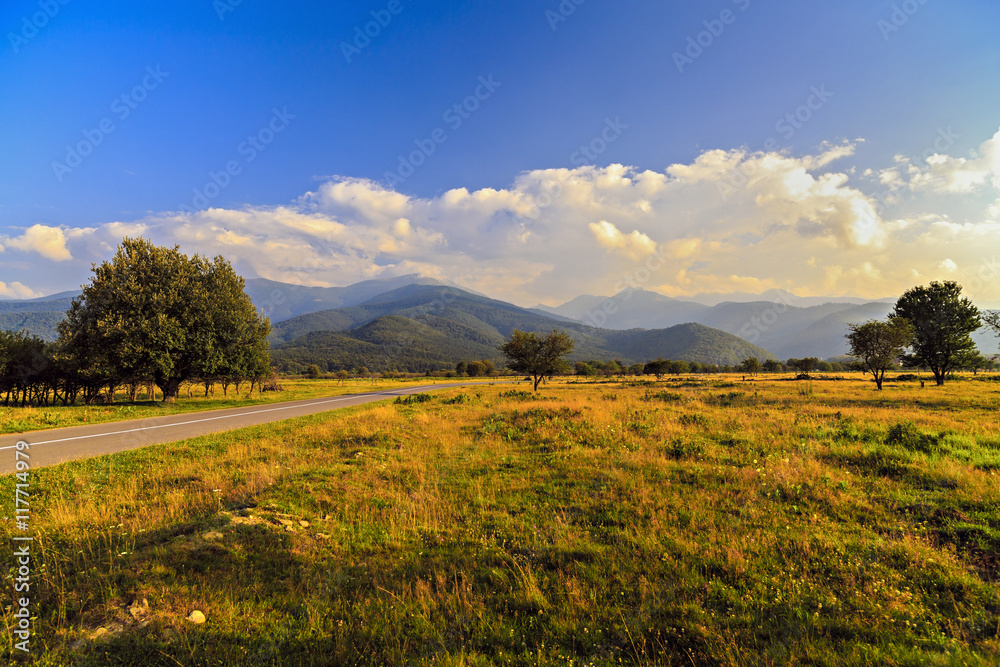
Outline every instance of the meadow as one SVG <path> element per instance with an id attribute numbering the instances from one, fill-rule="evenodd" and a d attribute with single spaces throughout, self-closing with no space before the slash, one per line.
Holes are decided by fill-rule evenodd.
<path id="1" fill-rule="evenodd" d="M 282 402 L 305 399 L 384 390 L 421 384 L 443 384 L 457 380 L 453 379 L 426 377 L 396 378 L 307 379 L 291 377 L 280 379 L 281 391 L 247 392 L 248 383 L 244 383 L 239 393 L 232 385 L 225 394 L 218 384 L 206 397 L 203 385 L 187 384 L 182 386 L 180 395 L 175 403 L 163 403 L 160 389 L 154 389 L 153 396 L 148 396 L 140 389 L 138 401 L 130 402 L 124 391 L 116 391 L 115 402 L 89 405 L 78 404 L 66 406 L 56 402 L 49 406 L 16 407 L 0 405 L 0 433 L 16 433 L 168 415 Z"/>
<path id="2" fill-rule="evenodd" d="M 989 376 L 958 378 L 942 387 L 895 381 L 878 393 L 857 374 L 822 381 L 729 377 L 549 382 L 536 395 L 515 384 L 451 389 L 37 470 L 30 476 L 34 630 L 30 657 L 37 665 L 994 665 L 1000 663 L 1000 422 L 1000 382 Z M 15 479 L 0 479 L 0 493 L 12 507 Z M 10 629 L 0 639 L 3 657 L 14 655 Z M 194 609 L 205 614 L 204 624 L 186 620 Z M 11 544 L 11 525 L 4 523 L 2 539 Z M 5 607 L 5 628 L 15 621 Z"/>

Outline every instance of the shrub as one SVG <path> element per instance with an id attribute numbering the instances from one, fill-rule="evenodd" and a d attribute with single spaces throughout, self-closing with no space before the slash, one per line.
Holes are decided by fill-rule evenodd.
<path id="1" fill-rule="evenodd" d="M 939 437 L 922 433 L 911 420 L 899 421 L 890 427 L 884 440 L 885 445 L 898 446 L 911 451 L 930 452 L 938 443 Z"/>

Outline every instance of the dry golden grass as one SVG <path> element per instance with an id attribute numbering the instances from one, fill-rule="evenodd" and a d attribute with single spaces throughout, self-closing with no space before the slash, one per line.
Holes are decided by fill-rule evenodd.
<path id="1" fill-rule="evenodd" d="M 923 390 L 914 384 L 889 384 L 881 394 L 856 378 L 824 382 L 696 380 L 547 384 L 538 397 L 503 386 L 441 391 L 425 402 L 385 403 L 58 466 L 32 473 L 32 529 L 40 556 L 33 592 L 38 664 L 571 664 L 997 664 L 1000 615 L 998 586 L 1000 431 L 1000 382 L 966 380 Z M 149 615 L 133 620 L 124 609 L 146 597 Z M 209 617 L 202 627 L 183 621 L 193 608 Z"/>

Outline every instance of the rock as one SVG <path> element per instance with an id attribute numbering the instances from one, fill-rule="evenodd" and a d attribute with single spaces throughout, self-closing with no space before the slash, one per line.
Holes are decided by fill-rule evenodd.
<path id="1" fill-rule="evenodd" d="M 93 640 L 98 640 L 104 637 L 109 634 L 108 629 L 104 627 L 99 627 L 91 634 L 90 639 Z"/>
<path id="2" fill-rule="evenodd" d="M 204 534 L 203 537 L 206 541 L 213 541 L 223 539 L 223 534 L 215 531 L 211 531 Z"/>
<path id="3" fill-rule="evenodd" d="M 277 520 L 281 525 L 285 526 L 290 527 L 294 525 L 294 522 L 289 519 L 281 518 L 277 518 Z"/>
<path id="4" fill-rule="evenodd" d="M 330 535 L 325 533 L 319 532 L 315 534 L 315 538 L 321 540 L 326 540 L 330 539 Z"/>
<path id="5" fill-rule="evenodd" d="M 304 528 L 308 528 L 310 526 L 310 522 L 305 520 L 301 520 L 298 522 L 300 526 Z"/>
<path id="6" fill-rule="evenodd" d="M 149 613 L 149 604 L 147 599 L 143 598 L 141 601 L 137 600 L 133 601 L 126 609 L 133 619 L 138 620 Z"/>
<path id="7" fill-rule="evenodd" d="M 199 610 L 193 610 L 185 619 L 195 624 L 202 624 L 206 622 L 206 618 L 204 614 Z"/>

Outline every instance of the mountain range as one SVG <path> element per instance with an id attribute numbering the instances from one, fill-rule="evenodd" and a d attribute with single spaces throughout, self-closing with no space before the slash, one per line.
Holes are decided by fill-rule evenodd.
<path id="1" fill-rule="evenodd" d="M 748 356 L 786 358 L 811 356 L 829 358 L 847 354 L 846 324 L 884 318 L 892 309 L 894 300 L 868 301 L 797 296 L 779 289 L 756 295 L 737 293 L 714 305 L 712 295 L 700 295 L 684 301 L 643 289 L 627 289 L 613 296 L 582 295 L 555 307 L 540 305 L 530 309 L 499 301 L 448 282 L 413 274 L 394 278 L 369 280 L 342 287 L 308 287 L 261 279 L 247 279 L 246 291 L 255 305 L 271 319 L 274 357 L 291 367 L 321 361 L 328 367 L 367 365 L 373 371 L 396 363 L 400 370 L 453 364 L 455 359 L 497 358 L 496 345 L 514 329 L 545 332 L 557 328 L 568 330 L 577 342 L 575 359 L 612 359 L 640 361 L 660 356 L 709 363 L 735 363 Z M 47 340 L 55 340 L 57 326 L 78 290 L 30 300 L 0 300 L 0 329 L 25 329 Z M 982 329 L 973 335 L 981 351 L 988 354 L 997 350 L 997 340 L 989 330 Z M 347 363 L 361 358 L 371 363 Z"/>

